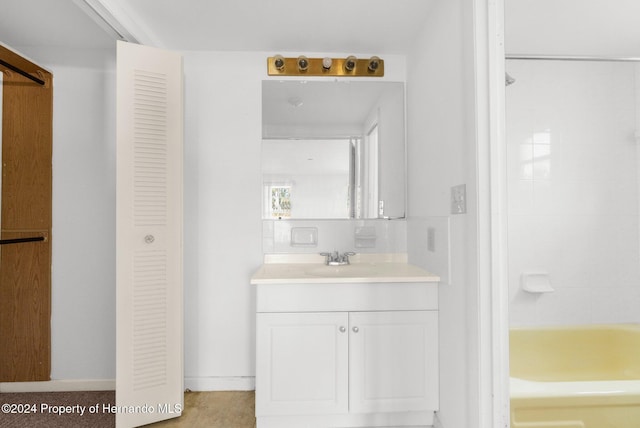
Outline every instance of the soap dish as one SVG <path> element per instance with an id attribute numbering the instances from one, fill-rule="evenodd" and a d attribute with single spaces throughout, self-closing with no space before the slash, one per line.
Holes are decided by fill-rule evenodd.
<path id="1" fill-rule="evenodd" d="M 315 227 L 293 227 L 291 230 L 290 246 L 295 247 L 316 247 L 318 242 L 318 229 Z"/>
<path id="2" fill-rule="evenodd" d="M 521 274 L 521 285 L 523 290 L 527 292 L 536 294 L 541 293 L 549 293 L 555 291 L 551 286 L 550 281 L 549 274 L 545 272 L 529 272 Z"/>

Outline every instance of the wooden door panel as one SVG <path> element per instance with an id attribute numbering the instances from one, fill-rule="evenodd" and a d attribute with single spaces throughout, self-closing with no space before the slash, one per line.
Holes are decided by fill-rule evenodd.
<path id="1" fill-rule="evenodd" d="M 50 246 L 48 241 L 9 244 L 0 246 L 0 332 L 0 382 L 28 381 L 41 381 L 50 380 Z M 1 233 L 1 239 L 12 239 L 38 236 L 49 237 L 46 229 L 41 231 L 5 232 Z"/>
<path id="2" fill-rule="evenodd" d="M 2 215 L 1 224 L 3 230 L 20 230 L 51 229 L 52 146 L 52 90 L 49 76 L 47 85 L 42 87 L 17 74 L 5 75 L 3 84 L 2 169 Z"/>
<path id="3" fill-rule="evenodd" d="M 0 210 L 0 239 L 11 239 L 38 236 L 46 237 L 47 241 L 0 245 L 0 381 L 41 381 L 50 379 L 51 249 L 50 236 L 51 232 L 52 180 L 52 121 L 53 99 L 52 75 L 33 63 L 0 45 L 0 59 L 44 81 L 44 85 L 38 84 L 0 64 L 2 75 L 2 170 Z"/>

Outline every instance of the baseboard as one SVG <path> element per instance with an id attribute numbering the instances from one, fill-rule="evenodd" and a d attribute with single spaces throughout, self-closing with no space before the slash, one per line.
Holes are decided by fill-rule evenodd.
<path id="1" fill-rule="evenodd" d="M 425 411 L 409 411 L 404 412 L 364 413 L 355 413 L 304 415 L 273 416 L 258 415 L 256 419 L 256 426 L 259 428 L 324 428 L 328 427 L 355 428 L 388 428 L 392 427 L 433 428 L 433 412 Z"/>
<path id="2" fill-rule="evenodd" d="M 37 382 L 0 382 L 0 393 L 33 392 L 52 392 L 75 391 L 92 391 L 115 390 L 115 379 L 75 379 L 73 380 L 56 380 Z"/>
<path id="3" fill-rule="evenodd" d="M 78 379 L 76 380 L 56 380 L 37 382 L 0 382 L 0 393 L 9 392 L 52 392 L 75 391 L 92 391 L 115 390 L 115 379 Z M 184 379 L 184 387 L 193 391 L 244 391 L 255 390 L 255 377 L 196 377 L 190 378 L 188 377 Z"/>
<path id="4" fill-rule="evenodd" d="M 186 377 L 184 380 L 184 384 L 185 388 L 194 391 L 246 391 L 255 390 L 255 377 Z"/>

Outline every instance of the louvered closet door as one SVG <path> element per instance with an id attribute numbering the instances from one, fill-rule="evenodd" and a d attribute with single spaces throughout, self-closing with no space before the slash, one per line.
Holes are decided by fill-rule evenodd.
<path id="1" fill-rule="evenodd" d="M 179 416 L 183 405 L 183 364 L 182 231 L 182 149 L 183 143 L 182 58 L 177 54 L 139 45 L 118 42 L 117 63 L 117 332 L 116 427 L 133 427 Z"/>

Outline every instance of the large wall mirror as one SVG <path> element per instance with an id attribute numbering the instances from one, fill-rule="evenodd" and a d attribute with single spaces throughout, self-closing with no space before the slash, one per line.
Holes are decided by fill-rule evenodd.
<path id="1" fill-rule="evenodd" d="M 405 152 L 404 83 L 364 81 L 283 81 L 269 80 L 262 83 L 262 138 L 263 219 L 338 219 L 405 218 L 406 157 Z"/>

